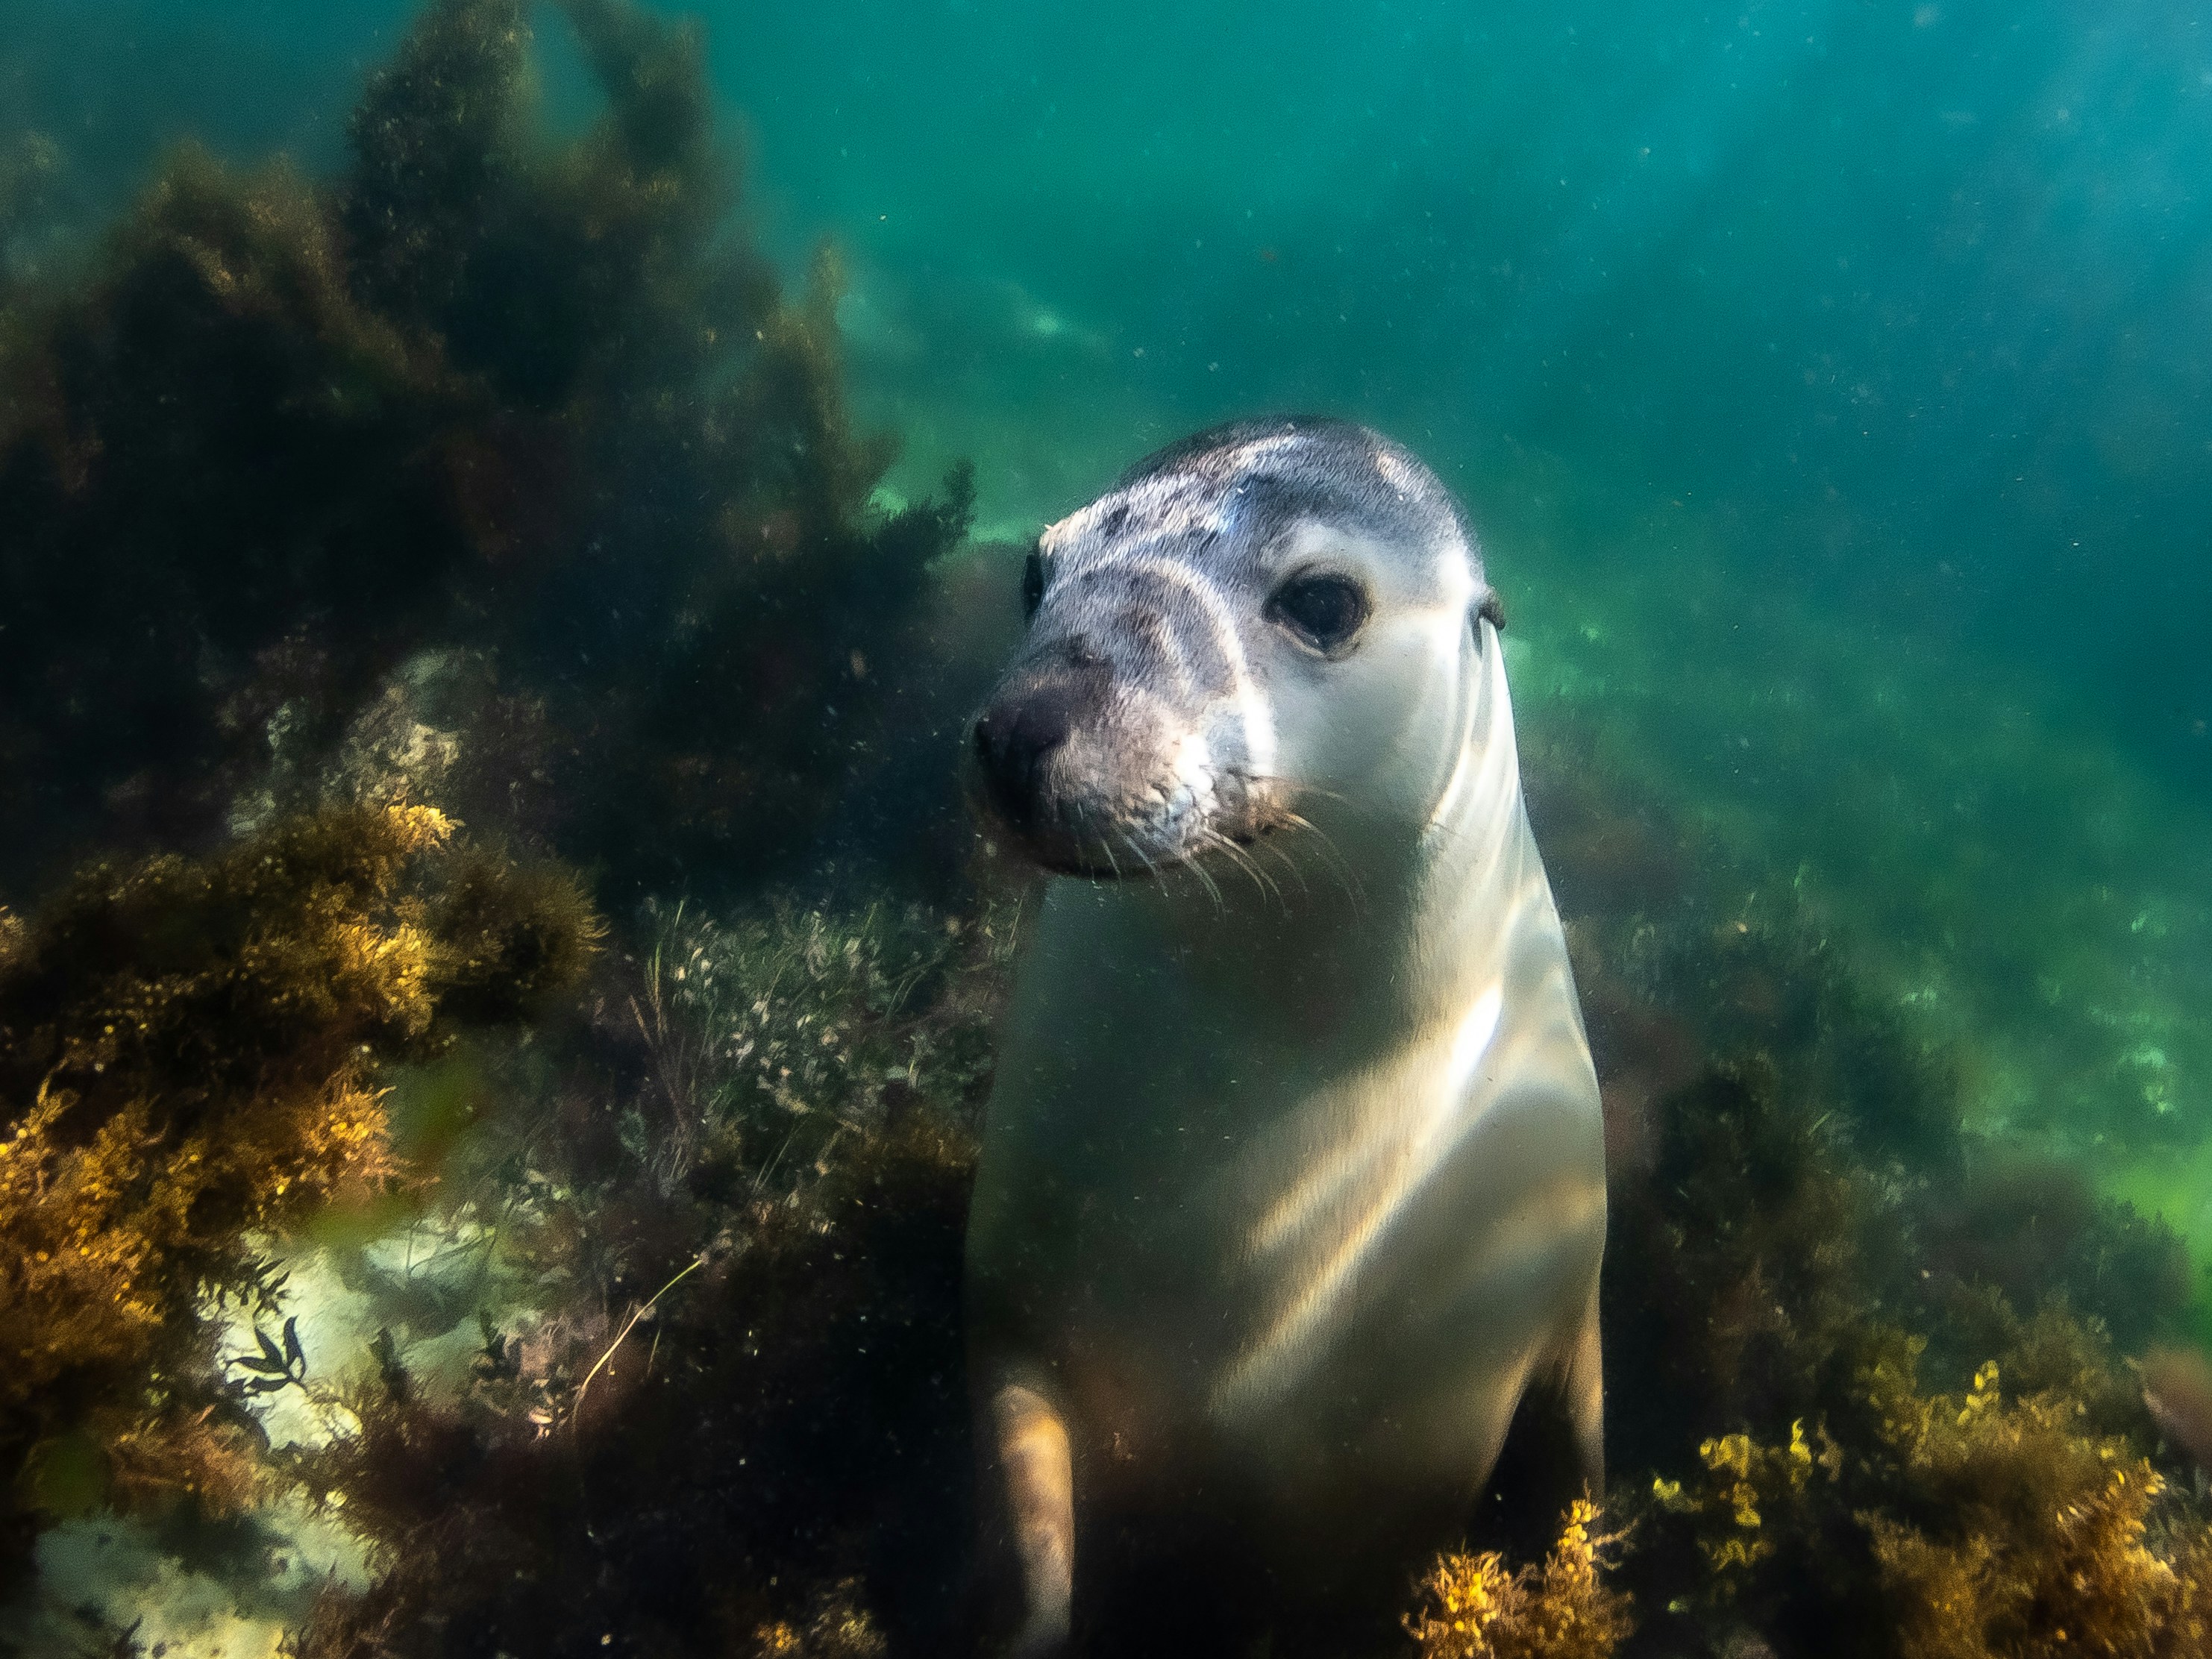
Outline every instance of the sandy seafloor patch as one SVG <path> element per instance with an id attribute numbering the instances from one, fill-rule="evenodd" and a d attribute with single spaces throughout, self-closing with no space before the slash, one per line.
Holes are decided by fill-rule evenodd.
<path id="1" fill-rule="evenodd" d="M 197 1553 L 191 1564 L 173 1553 L 155 1527 L 97 1516 L 64 1523 L 42 1534 L 37 1550 L 40 1584 L 37 1601 L 0 1615 L 0 1638 L 14 1642 L 27 1654 L 53 1656 L 113 1653 L 114 1632 L 124 1631 L 149 1659 L 272 1659 L 288 1632 L 303 1621 L 320 1589 L 332 1578 L 351 1588 L 365 1586 L 372 1576 L 358 1539 L 334 1517 L 313 1514 L 299 1500 L 285 1498 L 224 1529 L 228 1547 L 219 1560 Z"/>
<path id="2" fill-rule="evenodd" d="M 319 1511 L 297 1493 L 281 1493 L 243 1516 L 172 1529 L 97 1512 L 46 1529 L 37 1544 L 38 1581 L 29 1599 L 0 1609 L 0 1642 L 36 1656 L 112 1654 L 115 1632 L 124 1631 L 147 1659 L 273 1659 L 287 1633 L 299 1627 L 326 1582 L 362 1589 L 375 1577 L 370 1550 L 336 1508 Z M 482 1336 L 472 1314 L 491 1243 L 474 1226 L 440 1230 L 412 1222 L 357 1249 L 305 1245 L 284 1255 L 283 1314 L 295 1321 L 309 1388 L 286 1386 L 252 1403 L 272 1449 L 311 1448 L 350 1431 L 349 1413 L 326 1397 L 338 1384 L 374 1367 L 372 1344 L 386 1330 L 416 1385 L 449 1395 L 465 1387 Z M 223 1316 L 222 1352 L 232 1358 L 256 1352 L 255 1328 L 276 1334 L 281 1322 L 233 1309 Z M 527 1328 L 529 1312 L 512 1284 L 491 1285 L 512 1332 Z"/>

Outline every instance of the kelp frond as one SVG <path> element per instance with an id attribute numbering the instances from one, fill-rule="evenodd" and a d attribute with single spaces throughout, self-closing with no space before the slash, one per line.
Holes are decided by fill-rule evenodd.
<path id="1" fill-rule="evenodd" d="M 455 845 L 451 823 L 427 808 L 342 811 L 284 823 L 204 860 L 168 857 L 89 869 L 24 927 L 0 940 L 0 1468 L 23 1504 L 48 1508 L 94 1489 L 120 1503 L 182 1490 L 210 1502 L 239 1500 L 250 1487 L 240 1415 L 213 1367 L 199 1296 L 251 1275 L 247 1234 L 282 1227 L 313 1206 L 371 1188 L 393 1170 L 377 1066 L 437 1052 L 464 1026 L 502 1018 L 576 980 L 597 930 L 590 911 L 562 878 L 506 872 Z M 487 980 L 514 988 L 489 998 Z"/>
<path id="2" fill-rule="evenodd" d="M 1420 1605 L 1403 1620 L 1425 1659 L 1607 1659 L 1633 1629 L 1627 1597 L 1607 1583 L 1608 1552 L 1621 1541 L 1621 1534 L 1599 1534 L 1600 1510 L 1587 1500 L 1576 1501 L 1557 1543 L 1541 1564 L 1511 1569 L 1498 1553 L 1443 1554 L 1418 1583 Z"/>

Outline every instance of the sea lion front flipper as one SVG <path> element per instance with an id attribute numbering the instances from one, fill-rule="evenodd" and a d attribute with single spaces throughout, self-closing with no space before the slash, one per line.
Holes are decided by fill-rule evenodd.
<path id="1" fill-rule="evenodd" d="M 1063 1649 L 1070 1630 L 1074 1532 L 1072 1452 L 1066 1425 L 1059 1411 L 1039 1391 L 1019 1383 L 1006 1383 L 991 1397 L 990 1412 L 996 1455 L 1021 1580 L 1023 1620 L 1010 1652 L 1018 1659 L 1042 1659 Z"/>
<path id="2" fill-rule="evenodd" d="M 1469 1528 L 1474 1546 L 1501 1549 L 1516 1559 L 1536 1559 L 1553 1545 L 1570 1505 L 1577 1498 L 1603 1498 L 1602 1367 L 1595 1290 L 1563 1346 L 1529 1377 Z"/>
<path id="3" fill-rule="evenodd" d="M 1562 1404 L 1571 1433 L 1585 1497 L 1597 1502 L 1604 1497 L 1603 1376 L 1598 1291 L 1594 1285 L 1566 1359 L 1559 1386 Z"/>

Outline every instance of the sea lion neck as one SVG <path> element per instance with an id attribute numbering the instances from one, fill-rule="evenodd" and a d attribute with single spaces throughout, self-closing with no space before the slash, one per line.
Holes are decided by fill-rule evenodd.
<path id="1" fill-rule="evenodd" d="M 1202 884 L 1188 871 L 1170 881 L 1105 884 L 1066 896 L 1083 909 L 1102 952 L 1133 964 L 1145 963 L 1178 988 L 1165 1004 L 1233 1012 L 1242 1030 L 1303 1045 L 1325 1032 L 1358 1045 L 1359 1031 L 1391 1031 L 1430 1012 L 1431 987 L 1401 972 L 1423 924 L 1418 912 L 1426 875 L 1415 837 L 1408 834 L 1400 858 L 1364 857 L 1357 869 L 1314 859 L 1297 868 L 1262 859 L 1246 869 L 1214 862 Z"/>

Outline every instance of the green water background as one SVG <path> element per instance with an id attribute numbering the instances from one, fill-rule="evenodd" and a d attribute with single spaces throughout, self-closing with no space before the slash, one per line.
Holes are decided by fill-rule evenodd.
<path id="1" fill-rule="evenodd" d="M 853 282 L 841 312 L 863 409 L 908 441 L 896 485 L 921 490 L 958 454 L 977 461 L 983 535 L 1022 538 L 1153 445 L 1225 415 L 1304 408 L 1370 419 L 1426 454 L 1468 502 L 1506 599 L 1523 726 L 1592 733 L 1607 761 L 1836 925 L 1871 985 L 1959 1062 L 1976 1127 L 2083 1161 L 2104 1188 L 2160 1212 L 2212 1251 L 2212 24 L 2167 4 L 1317 5 L 726 4 L 702 3 L 714 81 L 750 159 L 752 222 L 792 267 L 825 234 L 842 247 Z M 61 141 L 88 207 L 125 198 L 162 143 L 189 132 L 243 160 L 283 147 L 311 167 L 336 158 L 351 95 L 412 10 L 402 3 L 0 0 L 13 53 L 0 100 Z M 586 79 L 550 17 L 538 48 L 548 106 L 583 118 Z"/>

